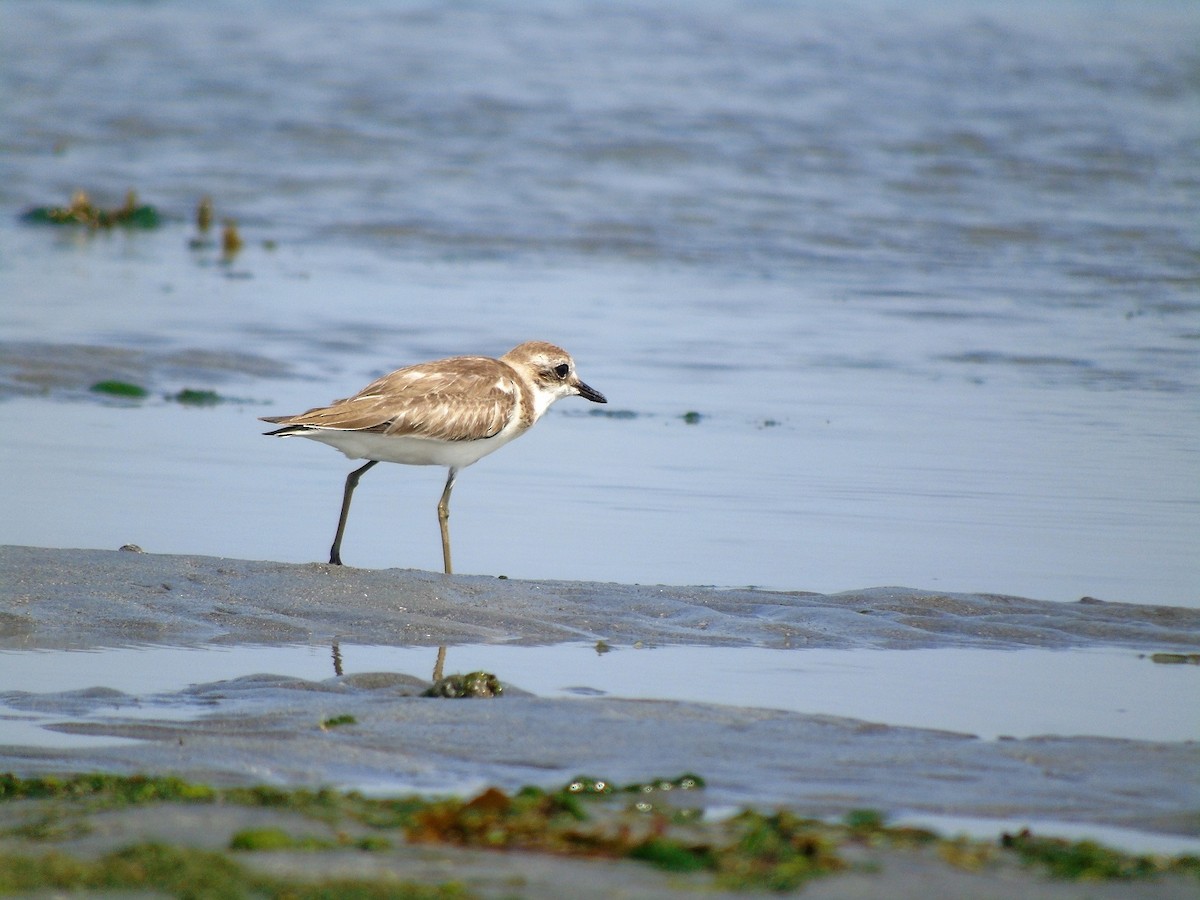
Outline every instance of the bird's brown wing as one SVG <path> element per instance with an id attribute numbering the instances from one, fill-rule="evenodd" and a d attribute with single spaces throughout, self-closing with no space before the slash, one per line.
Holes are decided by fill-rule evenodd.
<path id="1" fill-rule="evenodd" d="M 263 420 L 287 426 L 301 426 L 424 437 L 447 441 L 479 439 L 497 434 L 510 419 L 516 407 L 518 390 L 513 371 L 507 364 L 485 357 L 457 357 L 400 369 L 378 379 L 353 396 L 294 416 L 272 417 Z"/>

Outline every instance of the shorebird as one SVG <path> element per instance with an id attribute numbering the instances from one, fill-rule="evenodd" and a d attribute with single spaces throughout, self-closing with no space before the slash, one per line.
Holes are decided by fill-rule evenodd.
<path id="1" fill-rule="evenodd" d="M 532 341 L 519 345 L 499 358 L 460 356 L 404 367 L 376 380 L 354 395 L 297 415 L 260 418 L 264 421 L 284 426 L 264 434 L 279 437 L 301 436 L 333 446 L 349 458 L 369 461 L 347 475 L 336 533 L 330 552 L 330 564 L 342 565 L 340 549 L 353 493 L 362 475 L 379 462 L 448 466 L 448 476 L 437 508 L 441 535 L 445 574 L 452 574 L 449 528 L 449 500 L 458 472 L 527 431 L 557 399 L 575 395 L 603 404 L 607 398 L 577 378 L 573 358 L 564 350 L 547 342 Z"/>

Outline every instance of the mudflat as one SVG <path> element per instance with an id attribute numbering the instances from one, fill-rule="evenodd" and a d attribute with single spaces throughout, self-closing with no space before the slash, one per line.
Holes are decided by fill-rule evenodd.
<path id="1" fill-rule="evenodd" d="M 61 692 L 0 689 L 10 719 L 26 713 L 57 720 L 43 727 L 78 739 L 0 745 L 0 769 L 22 778 L 88 772 L 176 776 L 205 785 L 378 790 L 402 784 L 423 794 L 474 794 L 491 785 L 511 794 L 526 784 L 552 790 L 584 772 L 623 784 L 698 772 L 707 786 L 686 801 L 720 813 L 747 807 L 835 820 L 862 808 L 883 814 L 1091 826 L 1116 835 L 1122 829 L 1200 847 L 1200 748 L 1196 743 L 1049 735 L 987 741 L 968 734 L 785 711 L 769 697 L 748 698 L 745 705 L 599 696 L 539 697 L 539 683 L 508 683 L 494 699 L 454 701 L 426 697 L 431 672 L 336 672 L 309 680 L 267 671 L 193 683 L 149 696 L 96 684 Z M 220 647 L 328 644 L 334 662 L 339 643 L 427 647 L 430 671 L 445 647 L 446 673 L 454 672 L 455 644 L 595 642 L 601 647 L 689 645 L 701 667 L 706 647 L 917 649 L 936 647 L 1009 649 L 1118 647 L 1187 660 L 1200 650 L 1200 610 L 1085 601 L 1066 605 L 1010 597 L 882 588 L 831 595 L 706 588 L 528 581 L 146 553 L 0 546 L 0 652 L 0 672 L 22 666 L 23 651 L 86 650 L 126 646 Z M 366 860 L 343 848 L 326 865 L 301 854 L 312 870 L 383 871 L 439 882 L 447 872 L 485 896 L 510 891 L 524 896 L 552 896 L 568 868 L 581 896 L 670 894 L 697 888 L 696 876 L 671 876 L 627 862 L 567 862 L 551 855 L 405 846 Z M 1128 896 L 1129 885 L 1075 886 L 1017 866 L 970 871 L 945 864 L 938 855 L 875 850 L 871 866 L 810 883 L 808 897 L 925 896 L 929 890 L 983 896 Z M 57 848 L 86 854 L 148 833 L 192 846 L 227 846 L 230 834 L 263 817 L 263 811 L 168 806 L 151 816 L 144 809 L 106 814 L 106 842 L 78 835 Z M 1175 876 L 1136 884 L 1140 896 L 1190 896 L 1195 879 Z M 254 865 L 282 865 L 277 855 L 265 854 Z"/>

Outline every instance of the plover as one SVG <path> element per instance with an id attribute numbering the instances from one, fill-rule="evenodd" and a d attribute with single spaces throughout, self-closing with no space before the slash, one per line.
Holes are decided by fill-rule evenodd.
<path id="1" fill-rule="evenodd" d="M 261 418 L 266 422 L 284 426 L 264 434 L 271 436 L 300 436 L 331 445 L 350 458 L 369 461 L 347 475 L 337 529 L 330 553 L 330 564 L 342 565 L 340 549 L 352 495 L 362 475 L 379 462 L 447 466 L 448 476 L 437 507 L 446 575 L 452 573 L 449 531 L 449 500 L 458 472 L 527 431 L 556 400 L 576 394 L 596 403 L 607 403 L 606 397 L 577 378 L 573 358 L 564 350 L 546 342 L 532 341 L 519 345 L 498 359 L 480 356 L 453 357 L 402 368 L 376 380 L 355 395 L 297 415 Z"/>

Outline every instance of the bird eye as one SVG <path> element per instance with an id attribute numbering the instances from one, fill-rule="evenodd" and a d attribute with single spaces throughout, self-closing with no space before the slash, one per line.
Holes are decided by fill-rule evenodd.
<path id="1" fill-rule="evenodd" d="M 553 369 L 556 376 L 561 379 L 565 378 L 569 372 L 569 365 L 565 363 L 561 363 Z"/>

